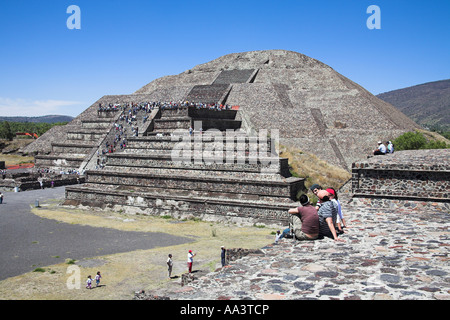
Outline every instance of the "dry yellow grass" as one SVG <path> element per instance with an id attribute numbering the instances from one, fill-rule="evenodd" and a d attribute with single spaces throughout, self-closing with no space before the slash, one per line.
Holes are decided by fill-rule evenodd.
<path id="1" fill-rule="evenodd" d="M 293 174 L 306 179 L 305 184 L 307 188 L 316 183 L 324 187 L 332 187 L 337 190 L 346 182 L 351 178 L 351 174 L 347 171 L 339 167 L 331 165 L 325 161 L 321 160 L 314 155 L 302 151 L 296 148 L 284 146 L 280 145 L 280 157 L 287 158 Z"/>
<path id="2" fill-rule="evenodd" d="M 11 154 L 0 154 L 0 161 L 5 161 L 5 165 L 8 166 L 18 165 L 21 164 L 26 163 L 30 163 L 34 162 L 34 157 L 30 156 L 23 156 Z"/>
<path id="3" fill-rule="evenodd" d="M 448 145 L 450 145 L 450 140 L 447 139 L 443 136 L 436 132 L 434 132 L 422 129 L 417 129 L 417 131 L 418 131 L 424 135 L 428 142 L 433 141 L 445 142 Z"/>
<path id="4" fill-rule="evenodd" d="M 93 262 L 90 266 L 78 262 L 81 273 L 81 289 L 68 289 L 67 282 L 72 274 L 67 274 L 68 267 L 73 265 L 62 263 L 44 267 L 45 272 L 31 272 L 1 281 L 0 286 L 0 299 L 30 300 L 112 300 L 131 299 L 136 291 L 158 289 L 168 286 L 180 286 L 180 280 L 181 274 L 186 272 L 186 261 L 187 251 L 191 249 L 198 254 L 194 260 L 194 269 L 208 270 L 212 271 L 220 265 L 220 248 L 223 244 L 226 248 L 260 248 L 272 242 L 274 237 L 270 228 L 243 227 L 207 222 L 187 220 L 176 224 L 173 220 L 147 216 L 128 216 L 113 212 L 99 212 L 64 209 L 54 204 L 42 209 L 33 209 L 33 213 L 42 217 L 68 223 L 110 228 L 127 231 L 154 232 L 162 232 L 186 237 L 193 239 L 191 243 L 145 250 L 141 250 L 86 259 L 84 262 Z M 99 269 L 103 276 L 102 283 L 105 286 L 92 290 L 85 289 L 85 281 L 89 273 L 93 278 Z M 168 253 L 172 253 L 174 260 L 173 275 L 179 275 L 177 279 L 168 280 L 166 262 Z"/>

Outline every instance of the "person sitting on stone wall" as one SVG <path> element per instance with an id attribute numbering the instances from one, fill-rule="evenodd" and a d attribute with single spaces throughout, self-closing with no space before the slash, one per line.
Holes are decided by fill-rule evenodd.
<path id="1" fill-rule="evenodd" d="M 320 190 L 317 195 L 321 201 L 321 205 L 318 211 L 319 221 L 319 238 L 327 237 L 335 240 L 336 241 L 341 241 L 345 242 L 345 240 L 339 238 L 336 231 L 335 226 L 338 213 L 338 209 L 334 202 L 329 200 L 329 193 L 325 190 Z"/>
<path id="2" fill-rule="evenodd" d="M 387 153 L 391 153 L 390 154 L 394 153 L 394 146 L 392 142 L 391 141 L 387 141 Z"/>
<path id="3" fill-rule="evenodd" d="M 302 195 L 299 200 L 302 206 L 295 208 L 289 210 L 290 218 L 292 229 L 293 234 L 297 240 L 314 240 L 318 238 L 319 234 L 319 219 L 316 208 L 310 204 L 309 199 L 307 195 Z M 283 230 L 283 235 L 279 238 L 282 238 L 291 232 L 290 228 Z"/>
<path id="4" fill-rule="evenodd" d="M 378 141 L 378 148 L 375 150 L 374 150 L 373 154 L 376 155 L 385 155 L 386 153 L 386 148 L 384 144 L 380 141 Z"/>
<path id="5" fill-rule="evenodd" d="M 344 228 L 346 228 L 346 225 L 345 220 L 342 213 L 342 207 L 340 202 L 339 202 L 337 193 L 335 189 L 333 188 L 327 188 L 326 190 L 329 194 L 329 199 L 336 204 L 338 209 L 338 213 L 335 226 L 338 231 L 336 232 L 340 233 L 344 233 L 343 227 Z"/>
<path id="6" fill-rule="evenodd" d="M 313 184 L 310 188 L 311 192 L 317 197 L 318 192 L 323 189 L 322 188 L 321 186 L 317 184 Z M 320 206 L 320 200 L 319 197 L 316 205 L 316 209 L 318 210 Z"/>

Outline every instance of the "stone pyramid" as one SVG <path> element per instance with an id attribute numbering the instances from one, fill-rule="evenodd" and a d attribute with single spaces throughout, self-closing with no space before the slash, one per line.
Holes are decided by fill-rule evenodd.
<path id="1" fill-rule="evenodd" d="M 262 158 L 255 161 L 248 157 L 244 162 L 221 163 L 202 161 L 175 162 L 170 151 L 181 141 L 194 149 L 195 135 L 190 136 L 188 130 L 200 121 L 202 130 L 218 130 L 221 138 L 201 142 L 201 151 L 213 149 L 219 140 L 225 141 L 227 131 L 241 130 L 246 136 L 242 145 L 247 155 L 252 147 L 251 138 L 264 130 L 277 133 L 281 144 L 295 147 L 314 154 L 326 161 L 350 170 L 352 163 L 368 156 L 378 140 L 387 140 L 419 126 L 388 103 L 384 102 L 321 62 L 296 52 L 280 50 L 271 50 L 229 54 L 176 75 L 163 77 L 155 80 L 130 95 L 104 96 L 60 131 L 42 137 L 35 142 L 47 154 L 36 155 L 36 165 L 58 168 L 76 167 L 85 172 L 86 184 L 66 188 L 66 204 L 108 206 L 116 209 L 153 214 L 190 215 L 219 218 L 223 217 L 265 222 L 279 222 L 286 218 L 287 209 L 295 205 L 296 196 L 304 189 L 303 179 L 290 177 L 287 160 L 276 157 L 276 149 L 269 139 L 267 150 L 272 161 L 268 166 Z M 141 106 L 156 102 L 183 102 L 237 106 L 231 110 L 215 111 L 192 107 L 165 108 L 158 106 L 150 110 L 137 112 L 126 136 L 127 147 L 111 153 L 102 153 L 105 143 L 111 145 L 117 133 L 117 124 L 123 124 L 125 114 L 130 111 L 129 106 Z M 107 112 L 99 111 L 99 105 L 116 106 Z M 230 148 L 236 153 L 237 143 Z"/>
<path id="2" fill-rule="evenodd" d="M 222 102 L 240 106 L 239 116 L 245 130 L 268 128 L 280 130 L 280 144 L 295 146 L 302 150 L 316 155 L 320 158 L 350 171 L 351 163 L 366 157 L 377 145 L 377 140 L 388 141 L 407 131 L 419 128 L 417 124 L 391 105 L 377 98 L 369 92 L 323 63 L 300 53 L 282 50 L 269 50 L 229 54 L 207 63 L 199 65 L 178 75 L 169 76 L 158 78 L 135 92 L 139 94 L 145 93 L 162 99 L 177 100 L 194 97 L 196 91 L 207 86 L 214 86 L 222 95 Z"/>

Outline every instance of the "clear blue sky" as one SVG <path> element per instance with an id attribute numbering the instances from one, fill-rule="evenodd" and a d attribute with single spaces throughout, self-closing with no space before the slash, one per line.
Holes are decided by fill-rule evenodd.
<path id="1" fill-rule="evenodd" d="M 165 75 L 176 74 L 229 53 L 257 50 L 284 49 L 299 52 L 321 61 L 375 94 L 422 83 L 450 78 L 450 0 L 417 1 L 411 0 L 335 0 L 327 1 L 279 0 L 275 1 L 231 0 L 195 0 L 173 1 L 138 0 L 44 0 L 40 1 L 0 0 L 0 116 L 61 114 L 76 116 L 102 96 L 108 94 L 129 94 L 155 79 Z M 81 30 L 69 30 L 65 24 L 70 15 L 66 11 L 71 4 L 81 8 Z M 381 29 L 369 30 L 365 23 L 371 15 L 365 12 L 370 5 L 377 5 L 381 10 Z"/>

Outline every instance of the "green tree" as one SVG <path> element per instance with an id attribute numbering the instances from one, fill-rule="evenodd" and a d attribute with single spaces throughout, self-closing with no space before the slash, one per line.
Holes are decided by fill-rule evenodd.
<path id="1" fill-rule="evenodd" d="M 5 121 L 1 124 L 0 129 L 0 138 L 5 139 L 10 141 L 13 140 L 13 139 L 15 135 L 11 129 L 10 125 L 8 121 Z"/>
<path id="2" fill-rule="evenodd" d="M 408 132 L 400 136 L 393 141 L 395 148 L 396 151 L 407 150 L 415 150 L 422 149 L 427 143 L 427 141 L 423 134 L 417 131 L 413 132 Z"/>
<path id="3" fill-rule="evenodd" d="M 419 131 L 413 132 L 408 132 L 400 136 L 393 141 L 396 151 L 407 150 L 430 149 L 444 149 L 450 147 L 443 141 L 439 141 L 435 140 L 431 141 L 427 141 L 426 137 Z"/>

